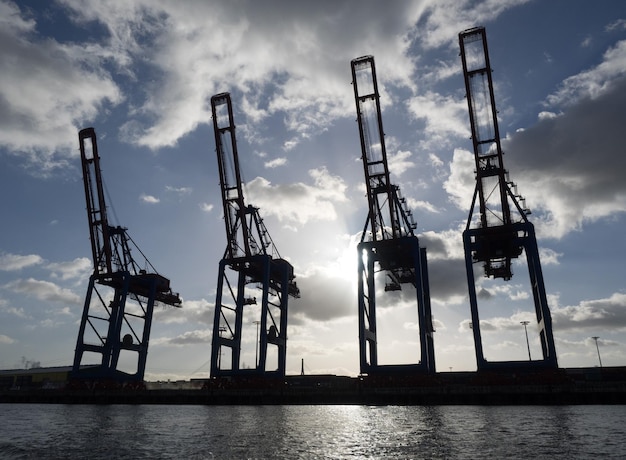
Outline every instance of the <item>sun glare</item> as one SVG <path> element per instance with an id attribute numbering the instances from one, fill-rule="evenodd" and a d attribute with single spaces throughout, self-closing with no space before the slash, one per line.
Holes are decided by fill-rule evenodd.
<path id="1" fill-rule="evenodd" d="M 327 268 L 327 272 L 336 278 L 339 278 L 344 280 L 353 281 L 356 287 L 357 273 L 357 266 L 358 256 L 356 246 L 350 243 L 347 247 L 339 251 L 337 256 L 334 260 L 330 261 Z"/>

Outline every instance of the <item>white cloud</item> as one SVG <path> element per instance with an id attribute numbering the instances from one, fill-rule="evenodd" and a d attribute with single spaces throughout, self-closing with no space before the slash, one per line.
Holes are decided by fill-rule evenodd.
<path id="1" fill-rule="evenodd" d="M 182 346 L 193 344 L 210 344 L 212 339 L 212 330 L 210 329 L 188 331 L 176 337 L 169 337 L 157 338 L 151 341 L 151 345 L 157 346 L 161 345 Z"/>
<path id="2" fill-rule="evenodd" d="M 609 32 L 617 30 L 626 30 L 626 19 L 619 19 L 611 23 L 606 26 L 606 31 Z"/>
<path id="3" fill-rule="evenodd" d="M 55 302 L 74 305 L 81 305 L 82 301 L 80 297 L 70 290 L 61 287 L 51 282 L 30 278 L 26 279 L 20 279 L 12 281 L 2 286 L 14 292 L 37 298 L 38 300 Z"/>
<path id="4" fill-rule="evenodd" d="M 607 331 L 626 330 L 626 294 L 622 293 L 614 293 L 610 297 L 601 299 L 582 301 L 577 305 L 552 308 L 552 316 L 555 330 L 562 331 L 568 330 Z"/>
<path id="5" fill-rule="evenodd" d="M 193 188 L 189 187 L 177 187 L 169 186 L 169 185 L 165 187 L 166 192 L 170 192 L 181 196 L 191 194 Z"/>
<path id="6" fill-rule="evenodd" d="M 72 261 L 55 263 L 50 263 L 45 267 L 52 272 L 52 277 L 59 277 L 63 280 L 74 279 L 82 279 L 87 277 L 93 266 L 91 260 L 87 258 L 81 257 L 82 258 L 77 258 Z"/>
<path id="7" fill-rule="evenodd" d="M 27 315 L 23 308 L 20 307 L 20 308 L 8 306 L 6 301 L 2 299 L 1 301 L 0 299 L 0 311 L 13 315 L 19 318 L 25 318 L 23 319 L 29 318 L 29 315 Z"/>
<path id="8" fill-rule="evenodd" d="M 2 2 L 0 5 L 0 24 L 3 29 L 10 29 L 21 32 L 30 32 L 34 29 L 36 25 L 35 21 L 21 16 L 19 8 L 15 4 L 7 2 Z"/>
<path id="9" fill-rule="evenodd" d="M 39 255 L 33 254 L 26 255 L 8 254 L 0 254 L 0 270 L 7 271 L 15 271 L 35 265 L 42 264 L 43 260 Z"/>
<path id="10" fill-rule="evenodd" d="M 139 198 L 142 202 L 150 204 L 158 204 L 160 201 L 160 199 L 154 196 L 146 194 L 141 194 Z"/>
<path id="11" fill-rule="evenodd" d="M 531 328 L 535 326 L 536 320 L 533 316 L 528 313 L 515 313 L 508 317 L 494 317 L 480 320 L 480 327 L 481 331 L 488 332 L 513 331 L 519 331 L 521 327 L 521 321 L 530 321 L 531 324 L 527 327 Z M 511 346 L 517 347 L 518 343 Z"/>
<path id="12" fill-rule="evenodd" d="M 407 102 L 407 106 L 410 113 L 417 119 L 424 120 L 426 124 L 426 133 L 429 134 L 430 141 L 430 145 L 445 145 L 449 143 L 450 136 L 463 137 L 469 137 L 470 133 L 469 126 L 467 120 L 467 102 L 463 99 L 459 100 L 455 100 L 453 96 L 445 96 L 436 93 L 428 92 L 424 95 L 419 95 L 412 98 Z"/>
<path id="13" fill-rule="evenodd" d="M 429 231 L 422 233 L 419 237 L 422 245 L 428 249 L 428 255 L 429 259 L 433 258 L 442 259 L 464 259 L 464 252 L 462 238 L 462 231 L 464 224 L 458 229 L 452 229 L 440 232 Z M 460 264 L 464 266 L 464 261 Z"/>
<path id="14" fill-rule="evenodd" d="M 202 203 L 201 202 L 200 207 L 203 212 L 211 212 L 214 207 L 214 205 L 209 203 Z"/>
<path id="15" fill-rule="evenodd" d="M 623 121 L 626 117 L 626 76 L 603 85 L 603 93 L 585 96 L 576 103 L 570 103 L 560 116 L 552 118 L 543 118 L 535 125 L 515 134 L 503 142 L 503 147 L 508 154 L 505 160 L 512 173 L 510 177 L 518 183 L 519 190 L 526 198 L 526 203 L 533 211 L 535 224 L 541 236 L 560 238 L 572 231 L 579 230 L 586 221 L 594 221 L 620 213 L 626 212 L 626 184 L 623 179 L 622 171 L 626 170 L 626 160 L 621 147 L 626 144 L 626 133 L 623 127 Z"/>
<path id="16" fill-rule="evenodd" d="M 285 165 L 287 163 L 287 159 L 283 157 L 279 158 L 276 158 L 272 160 L 265 162 L 264 165 L 265 168 L 274 168 Z"/>
<path id="17" fill-rule="evenodd" d="M 560 263 L 559 259 L 563 254 L 548 248 L 539 248 L 540 258 L 542 265 L 559 265 Z"/>
<path id="18" fill-rule="evenodd" d="M 10 344 L 15 343 L 15 340 L 8 336 L 1 334 L 0 335 L 0 343 L 3 344 Z"/>
<path id="19" fill-rule="evenodd" d="M 359 2 L 358 7 L 347 3 L 340 6 L 331 1 L 287 3 L 281 0 L 263 2 L 245 1 L 237 3 L 205 2 L 137 1 L 125 6 L 111 0 L 93 3 L 77 0 L 63 0 L 73 11 L 75 19 L 85 22 L 96 20 L 104 24 L 110 34 L 108 46 L 118 65 L 129 70 L 135 61 L 149 62 L 154 68 L 149 89 L 136 112 L 142 120 L 130 120 L 123 130 L 128 139 L 151 148 L 175 145 L 180 138 L 200 124 L 210 122 L 210 110 L 206 102 L 211 95 L 224 90 L 244 92 L 243 108 L 253 122 L 283 111 L 285 126 L 299 135 L 295 142 L 324 128 L 336 117 L 348 114 L 353 110 L 349 87 L 349 59 L 362 55 L 364 50 L 378 56 L 378 66 L 388 81 L 411 87 L 414 64 L 406 54 L 411 38 L 412 28 L 423 14 L 426 6 L 418 2 L 400 2 L 387 5 L 381 9 L 379 2 L 372 0 Z"/>
<path id="20" fill-rule="evenodd" d="M 437 167 L 442 167 L 444 164 L 442 160 L 435 154 L 433 153 L 429 153 L 428 156 L 429 160 L 431 165 Z"/>
<path id="21" fill-rule="evenodd" d="M 345 194 L 347 186 L 340 177 L 332 175 L 324 168 L 310 170 L 309 175 L 314 181 L 314 185 L 298 183 L 283 185 L 273 185 L 266 179 L 258 177 L 245 185 L 249 195 L 249 203 L 260 207 L 262 215 L 276 215 L 278 219 L 303 224 L 311 220 L 334 220 L 338 217 L 334 204 L 347 201 Z"/>
<path id="22" fill-rule="evenodd" d="M 304 318 L 322 321 L 351 316 L 355 310 L 355 292 L 352 288 L 355 283 L 343 278 L 338 278 L 335 272 L 327 267 L 311 267 L 307 273 L 298 277 L 298 283 L 301 293 L 301 298 L 290 302 L 290 324 L 296 324 Z M 356 267 L 352 273 L 356 274 Z"/>
<path id="23" fill-rule="evenodd" d="M 469 211 L 470 206 L 476 183 L 474 171 L 475 167 L 474 154 L 466 150 L 460 149 L 454 149 L 453 158 L 450 164 L 450 174 L 443 185 L 444 189 L 448 194 L 451 201 L 460 209 Z"/>
<path id="24" fill-rule="evenodd" d="M 558 91 L 548 97 L 546 103 L 552 106 L 559 105 L 569 106 L 576 104 L 582 100 L 588 98 L 595 99 L 606 93 L 612 89 L 613 84 L 616 80 L 626 76 L 626 40 L 619 42 L 605 53 L 603 57 L 603 62 L 595 67 L 568 78 L 564 81 Z"/>
<path id="25" fill-rule="evenodd" d="M 415 167 L 415 163 L 410 160 L 412 155 L 411 151 L 405 151 L 399 150 L 394 154 L 388 155 L 388 166 L 391 173 L 395 176 L 400 176 L 409 169 Z"/>
<path id="26" fill-rule="evenodd" d="M 426 23 L 422 25 L 423 29 L 422 39 L 425 47 L 437 47 L 449 42 L 450 37 L 456 37 L 461 30 L 474 27 L 478 24 L 483 24 L 495 18 L 503 12 L 530 1 L 531 0 L 488 0 L 476 3 L 469 0 L 441 0 L 427 3 L 428 14 Z"/>
<path id="27" fill-rule="evenodd" d="M 106 104 L 118 104 L 123 98 L 112 78 L 101 66 L 100 60 L 108 58 L 98 46 L 91 46 L 88 51 L 84 47 L 80 49 L 71 44 L 62 44 L 51 38 L 37 39 L 37 26 L 34 20 L 24 18 L 18 8 L 12 3 L 2 2 L 0 6 L 3 20 L 0 29 L 0 39 L 3 57 L 0 61 L 0 72 L 3 76 L 0 82 L 0 118 L 3 128 L 0 132 L 0 145 L 24 156 L 37 169 L 39 174 L 47 174 L 50 170 L 65 164 L 65 156 L 73 155 L 75 151 L 76 133 L 79 128 L 77 120 L 85 121 L 92 119 Z"/>
<path id="28" fill-rule="evenodd" d="M 407 200 L 409 208 L 414 209 L 419 209 L 424 210 L 428 212 L 435 213 L 441 212 L 431 203 L 426 201 L 409 198 Z"/>
<path id="29" fill-rule="evenodd" d="M 283 151 L 287 152 L 294 149 L 298 144 L 299 143 L 299 139 L 295 137 L 291 139 L 284 142 L 283 147 Z"/>
<path id="30" fill-rule="evenodd" d="M 125 99 L 112 77 L 110 67 L 131 82 L 145 80 L 141 94 L 133 94 L 128 107 L 129 118 L 121 125 L 120 133 L 128 141 L 154 149 L 176 145 L 179 139 L 200 125 L 210 123 L 210 108 L 207 103 L 211 95 L 226 90 L 241 94 L 243 111 L 252 123 L 280 113 L 287 129 L 297 134 L 283 145 L 288 150 L 302 140 L 324 130 L 335 118 L 353 115 L 353 104 L 349 87 L 349 60 L 365 53 L 376 55 L 381 93 L 385 95 L 387 84 L 415 90 L 416 61 L 407 53 L 416 36 L 415 25 L 423 21 L 422 45 L 431 48 L 454 42 L 459 29 L 495 17 L 525 0 L 487 1 L 470 7 L 470 1 L 420 2 L 395 2 L 382 8 L 377 0 L 337 5 L 329 0 L 307 3 L 286 3 L 281 0 L 270 0 L 262 4 L 249 0 L 237 3 L 152 1 L 140 0 L 123 4 L 113 0 L 104 0 L 96 3 L 79 0 L 61 0 L 75 23 L 81 26 L 97 21 L 107 30 L 104 41 L 62 44 L 51 40 L 36 42 L 28 34 L 36 29 L 34 21 L 24 19 L 12 4 L 3 4 L 9 24 L 7 42 L 14 57 L 23 61 L 17 68 L 30 69 L 27 73 L 3 72 L 4 88 L 0 90 L 17 116 L 11 117 L 18 129 L 3 130 L 7 137 L 0 142 L 11 147 L 32 150 L 47 147 L 71 149 L 77 128 L 74 120 L 91 120 L 108 104 L 118 104 Z M 458 130 L 466 124 L 442 123 L 443 116 L 453 114 L 456 103 L 448 99 L 444 110 L 431 101 L 443 102 L 441 96 L 430 94 L 412 102 L 415 115 L 426 119 L 431 130 Z M 14 88 L 22 88 L 36 103 L 15 94 Z M 26 136 L 34 125 L 41 136 Z M 421 104 L 436 110 L 428 116 Z M 56 94 L 65 94 L 63 101 Z"/>
<path id="31" fill-rule="evenodd" d="M 539 121 L 549 119 L 553 119 L 558 117 L 558 114 L 548 111 L 541 111 L 538 115 L 538 117 Z M 522 130 L 518 131 L 520 132 L 524 131 Z"/>
<path id="32" fill-rule="evenodd" d="M 188 322 L 194 324 L 201 324 L 212 325 L 214 308 L 214 303 L 203 299 L 199 300 L 184 300 L 182 309 L 166 307 L 161 309 L 155 309 L 155 317 L 158 322 L 166 324 L 173 323 L 183 323 Z"/>
<path id="33" fill-rule="evenodd" d="M 426 248 L 428 263 L 428 273 L 431 297 L 434 302 L 454 304 L 466 302 L 467 292 L 467 281 L 461 231 L 453 230 L 448 230 L 440 233 L 431 231 L 419 235 L 420 246 Z"/>

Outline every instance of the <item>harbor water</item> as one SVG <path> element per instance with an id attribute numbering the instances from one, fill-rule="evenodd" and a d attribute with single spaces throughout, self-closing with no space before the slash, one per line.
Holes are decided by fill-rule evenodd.
<path id="1" fill-rule="evenodd" d="M 50 404 L 0 404 L 0 459 L 157 459 L 359 459 L 363 458 L 384 459 L 514 459 L 537 458 L 562 459 L 623 458 L 626 454 L 626 405 L 539 406 L 372 406 L 350 405 L 205 406 L 199 405 L 72 405 Z"/>

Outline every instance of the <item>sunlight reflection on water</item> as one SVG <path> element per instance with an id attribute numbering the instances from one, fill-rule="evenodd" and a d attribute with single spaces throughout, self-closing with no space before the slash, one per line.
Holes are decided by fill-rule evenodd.
<path id="1" fill-rule="evenodd" d="M 404 459 L 415 458 L 529 458 L 588 458 L 592 456 L 623 458 L 626 420 L 626 406 L 222 406 L 36 405 L 6 404 L 0 406 L 0 455 L 4 458 L 207 458 L 330 459 L 363 458 Z"/>

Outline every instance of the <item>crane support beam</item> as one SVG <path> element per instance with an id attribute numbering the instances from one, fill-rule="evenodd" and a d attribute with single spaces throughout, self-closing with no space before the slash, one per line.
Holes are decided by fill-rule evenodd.
<path id="1" fill-rule="evenodd" d="M 95 131 L 92 127 L 79 131 L 79 140 L 94 270 L 90 277 L 82 314 L 74 357 L 72 375 L 73 381 L 109 382 L 122 383 L 143 382 L 147 360 L 148 346 L 155 302 L 180 308 L 182 301 L 177 293 L 172 292 L 169 279 L 157 273 L 141 269 L 131 254 L 131 240 L 125 228 L 110 226 L 108 220 Z M 146 259 L 141 266 L 152 266 Z"/>
<path id="2" fill-rule="evenodd" d="M 401 196 L 399 187 L 391 183 L 384 137 L 379 93 L 373 56 L 364 56 L 351 61 L 352 77 L 368 201 L 368 215 L 358 250 L 358 289 L 360 370 L 362 374 L 371 374 L 401 372 L 434 373 L 435 367 L 432 320 L 427 267 L 426 249 L 419 246 L 418 238 L 414 234 L 415 224 L 405 199 Z M 404 364 L 379 363 L 379 335 L 376 312 L 377 304 L 382 303 L 379 293 L 384 292 L 387 298 L 395 291 L 401 291 L 403 285 L 415 289 L 420 350 L 416 362 Z M 385 282 L 384 290 L 376 289 L 383 275 Z"/>
<path id="3" fill-rule="evenodd" d="M 220 93 L 211 98 L 214 131 L 227 240 L 227 247 L 223 258 L 220 262 L 215 306 L 211 358 L 211 377 L 284 377 L 286 370 L 288 300 L 290 296 L 296 298 L 300 297 L 292 265 L 280 257 L 259 214 L 258 208 L 245 205 L 230 93 Z M 255 332 L 254 367 L 245 366 L 242 345 L 245 336 L 249 337 L 251 330 Z M 247 310 L 257 320 L 244 323 L 244 314 Z"/>
<path id="4" fill-rule="evenodd" d="M 419 373 L 435 373 L 433 332 L 427 267 L 426 248 L 420 248 L 416 237 L 405 237 L 383 242 L 363 241 L 357 246 L 359 253 L 358 268 L 359 276 L 358 285 L 359 307 L 359 350 L 361 374 L 400 373 L 414 372 Z M 377 297 L 376 293 L 380 290 L 376 283 L 375 273 L 390 260 L 404 273 L 403 278 L 399 279 L 397 284 L 386 284 L 385 292 L 396 290 L 396 286 L 401 289 L 400 283 L 410 283 L 417 286 L 415 290 L 418 318 L 420 349 L 419 362 L 407 364 L 379 364 L 378 352 L 376 308 Z"/>
<path id="5" fill-rule="evenodd" d="M 508 173 L 504 168 L 490 62 L 485 29 L 479 26 L 459 33 L 459 41 L 475 161 L 476 187 L 465 231 L 463 237 L 472 320 L 471 321 L 475 343 L 477 364 L 479 370 L 515 367 L 538 368 L 543 367 L 558 368 L 550 312 L 548 305 L 534 228 L 527 216 L 530 212 L 522 205 L 523 199 L 514 191 L 516 187 L 508 178 Z M 540 342 L 542 350 L 542 359 L 523 361 L 489 361 L 485 358 L 480 327 L 479 310 L 473 264 L 482 263 L 485 277 L 507 281 L 513 277 L 512 264 L 524 253 L 527 262 Z M 475 218 L 473 213 L 477 204 L 480 214 Z"/>

